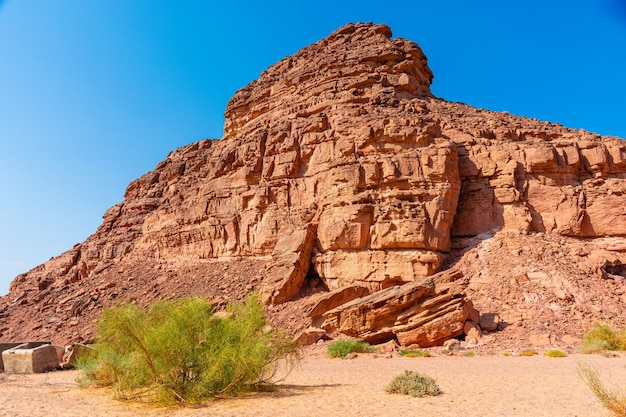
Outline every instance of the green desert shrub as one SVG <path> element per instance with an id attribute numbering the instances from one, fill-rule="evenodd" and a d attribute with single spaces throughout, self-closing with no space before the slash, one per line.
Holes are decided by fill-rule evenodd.
<path id="1" fill-rule="evenodd" d="M 408 349 L 406 350 L 401 350 L 400 349 L 399 354 L 404 357 L 430 357 L 432 356 L 429 351 L 425 350 L 417 349 Z"/>
<path id="2" fill-rule="evenodd" d="M 327 356 L 331 358 L 345 358 L 351 353 L 355 352 L 356 353 L 368 352 L 371 348 L 370 344 L 361 341 L 356 339 L 352 339 L 348 340 L 338 340 L 332 343 L 328 347 L 327 352 Z"/>
<path id="3" fill-rule="evenodd" d="M 531 349 L 527 349 L 522 351 L 519 353 L 519 356 L 523 356 L 526 357 L 538 355 L 538 352 L 535 350 Z"/>
<path id="4" fill-rule="evenodd" d="M 386 392 L 399 394 L 410 395 L 415 397 L 430 396 L 435 396 L 441 393 L 441 392 L 435 380 L 427 375 L 417 372 L 405 370 L 403 374 L 396 376 L 385 388 Z"/>
<path id="5" fill-rule="evenodd" d="M 595 353 L 610 350 L 608 351 L 626 350 L 626 329 L 616 330 L 605 324 L 596 323 L 593 327 L 586 332 L 579 347 L 580 353 Z"/>
<path id="6" fill-rule="evenodd" d="M 544 354 L 545 356 L 550 357 L 555 357 L 553 358 L 560 357 L 567 357 L 567 354 L 557 349 L 549 349 L 544 352 Z"/>
<path id="7" fill-rule="evenodd" d="M 599 377 L 599 373 L 592 367 L 585 363 L 578 363 L 578 373 L 604 407 L 617 417 L 626 417 L 626 392 L 618 388 L 612 387 L 608 387 L 602 383 Z"/>
<path id="8" fill-rule="evenodd" d="M 193 298 L 171 301 L 157 301 L 145 310 L 132 303 L 105 310 L 97 323 L 97 337 L 92 354 L 80 359 L 78 366 L 83 372 L 79 380 L 83 385 L 112 386 L 119 398 L 162 403 L 194 403 L 220 395 L 233 395 L 246 390 L 253 390 L 272 382 L 279 360 L 287 358 L 287 367 L 294 365 L 299 356 L 299 348 L 286 334 L 278 330 L 267 330 L 264 313 L 257 294 L 248 297 L 242 305 L 232 304 L 227 307 L 227 319 L 212 315 L 212 306 L 205 299 Z"/>

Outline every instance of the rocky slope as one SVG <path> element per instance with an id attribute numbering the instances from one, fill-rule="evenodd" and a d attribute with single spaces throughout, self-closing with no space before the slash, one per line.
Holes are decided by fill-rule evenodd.
<path id="1" fill-rule="evenodd" d="M 146 303 L 155 298 L 202 294 L 219 304 L 257 289 L 263 294 L 272 323 L 285 325 L 295 332 L 309 325 L 311 304 L 325 293 L 327 310 L 372 292 L 422 279 L 452 265 L 464 273 L 465 297 L 489 317 L 499 318 L 498 331 L 479 343 L 573 343 L 594 320 L 623 323 L 626 302 L 623 265 L 626 259 L 626 143 L 622 140 L 434 98 L 429 89 L 433 76 L 418 44 L 393 37 L 385 25 L 362 24 L 345 26 L 324 39 L 275 64 L 234 95 L 226 107 L 224 136 L 219 141 L 205 140 L 175 150 L 151 172 L 129 184 L 123 202 L 107 210 L 97 231 L 83 243 L 13 280 L 9 294 L 0 299 L 0 339 L 52 339 L 60 343 L 89 340 L 93 335 L 92 322 L 100 310 L 121 298 Z"/>

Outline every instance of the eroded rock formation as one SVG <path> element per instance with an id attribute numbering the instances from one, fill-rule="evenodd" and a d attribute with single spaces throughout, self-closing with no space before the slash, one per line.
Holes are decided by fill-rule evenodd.
<path id="1" fill-rule="evenodd" d="M 325 319 L 323 327 L 331 331 L 337 331 L 373 343 L 380 343 L 395 339 L 404 346 L 415 345 L 422 347 L 438 346 L 447 340 L 464 333 L 466 320 L 478 325 L 478 313 L 473 307 L 472 303 L 466 301 L 464 293 L 466 284 L 460 271 L 450 269 L 440 273 L 408 283 L 391 287 L 341 305 L 323 314 Z"/>
<path id="2" fill-rule="evenodd" d="M 99 229 L 82 244 L 15 279 L 9 294 L 0 300 L 0 338 L 55 337 L 63 343 L 84 341 L 91 337 L 91 322 L 100 309 L 120 298 L 146 302 L 154 298 L 198 294 L 208 295 L 219 303 L 257 288 L 271 306 L 270 315 L 286 318 L 290 300 L 329 290 L 326 307 L 342 309 L 334 303 L 380 291 L 406 283 L 420 282 L 440 269 L 450 251 L 464 252 L 496 233 L 540 233 L 588 240 L 611 237 L 612 244 L 590 275 L 606 267 L 619 268 L 626 263 L 626 146 L 624 141 L 530 119 L 478 109 L 433 97 L 429 88 L 433 76 L 419 47 L 410 41 L 393 37 L 385 25 L 360 24 L 345 26 L 324 39 L 275 64 L 234 95 L 226 107 L 224 136 L 220 141 L 204 140 L 175 150 L 151 172 L 129 184 L 124 201 L 108 210 Z M 289 324 L 298 329 L 323 316 L 317 309 L 314 317 L 292 318 Z M 447 260 L 446 268 L 460 258 L 460 265 L 468 265 L 461 253 Z M 472 285 L 478 274 L 468 266 L 464 271 Z M 498 306 L 484 303 L 492 313 Z M 463 328 L 466 318 L 457 319 Z"/>

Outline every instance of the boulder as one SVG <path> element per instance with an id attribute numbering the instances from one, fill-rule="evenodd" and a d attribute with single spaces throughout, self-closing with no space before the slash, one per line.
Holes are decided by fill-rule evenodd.
<path id="1" fill-rule="evenodd" d="M 496 313 L 483 313 L 480 317 L 480 322 L 479 322 L 481 330 L 490 331 L 496 331 L 500 322 L 500 316 Z"/>
<path id="2" fill-rule="evenodd" d="M 357 298 L 363 297 L 370 294 L 369 288 L 358 286 L 350 286 L 328 292 L 325 292 L 312 297 L 303 309 L 303 313 L 307 316 L 311 318 L 311 321 L 314 326 L 323 324 L 323 319 L 322 315 L 326 312 Z"/>
<path id="3" fill-rule="evenodd" d="M 448 352 L 452 352 L 461 350 L 461 344 L 459 340 L 455 339 L 448 339 L 450 340 L 446 340 L 443 344 L 443 350 Z"/>
<path id="4" fill-rule="evenodd" d="M 48 344 L 37 346 L 32 346 L 27 343 L 6 350 L 2 352 L 2 359 L 4 366 L 4 373 L 17 374 L 42 373 L 53 370 L 59 367 L 59 361 L 56 347 Z"/>
<path id="5" fill-rule="evenodd" d="M 391 340 L 389 341 L 375 346 L 377 352 L 378 351 L 381 354 L 392 354 L 398 352 L 400 348 L 399 344 L 395 340 Z"/>
<path id="6" fill-rule="evenodd" d="M 268 264 L 265 277 L 261 287 L 262 298 L 264 303 L 279 304 L 291 300 L 302 288 L 311 263 L 311 253 L 315 240 L 315 229 L 311 224 L 300 230 L 284 234 L 278 241 L 272 254 L 272 261 Z"/>
<path id="7" fill-rule="evenodd" d="M 472 321 L 469 320 L 465 322 L 463 333 L 466 335 L 466 338 L 474 338 L 478 339 L 482 336 L 481 331 L 481 327 L 480 329 L 479 325 Z"/>
<path id="8" fill-rule="evenodd" d="M 19 347 L 26 347 L 33 348 L 38 347 L 44 345 L 49 345 L 52 343 L 49 341 L 27 342 L 0 342 L 0 372 L 4 372 L 4 363 L 2 359 L 2 352 Z"/>
<path id="9" fill-rule="evenodd" d="M 466 301 L 464 294 L 466 283 L 461 272 L 457 270 L 447 270 L 440 273 L 412 282 L 383 289 L 368 296 L 356 299 L 324 313 L 324 328 L 330 331 L 336 331 L 372 343 L 381 343 L 394 339 L 404 346 L 416 344 L 422 347 L 436 346 L 447 340 L 463 333 L 464 325 L 467 318 L 467 311 L 464 307 Z"/>
<path id="10" fill-rule="evenodd" d="M 296 342 L 300 344 L 305 346 L 310 345 L 315 343 L 326 336 L 326 331 L 323 329 L 313 327 L 309 327 L 302 331 L 295 339 Z"/>
<path id="11" fill-rule="evenodd" d="M 73 368 L 75 366 L 77 361 L 80 356 L 88 354 L 93 351 L 93 348 L 89 346 L 81 344 L 73 344 L 65 347 L 65 352 L 62 358 L 61 367 L 65 369 Z"/>

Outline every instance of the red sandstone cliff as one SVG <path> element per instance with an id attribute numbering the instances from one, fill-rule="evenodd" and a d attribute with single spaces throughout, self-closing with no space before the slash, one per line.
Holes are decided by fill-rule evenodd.
<path id="1" fill-rule="evenodd" d="M 277 63 L 233 96 L 226 108 L 224 137 L 218 141 L 204 140 L 173 151 L 156 169 L 129 184 L 124 201 L 106 211 L 99 229 L 83 243 L 15 279 L 7 296 L 0 298 L 0 339 L 44 338 L 62 342 L 87 340 L 92 337 L 92 321 L 101 309 L 121 298 L 147 302 L 152 299 L 202 293 L 219 302 L 240 298 L 255 287 L 262 292 L 273 321 L 297 329 L 309 323 L 301 310 L 320 294 L 346 294 L 345 289 L 361 288 L 368 293 L 425 278 L 444 267 L 457 266 L 465 275 L 466 294 L 480 310 L 499 314 L 506 335 L 559 340 L 565 335 L 579 335 L 592 320 L 620 321 L 626 306 L 622 265 L 626 263 L 626 143 L 622 140 L 434 98 L 429 89 L 433 76 L 419 47 L 411 41 L 391 38 L 391 29 L 380 24 L 347 25 L 326 38 Z"/>

